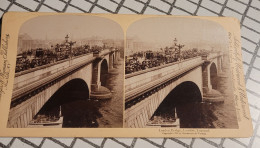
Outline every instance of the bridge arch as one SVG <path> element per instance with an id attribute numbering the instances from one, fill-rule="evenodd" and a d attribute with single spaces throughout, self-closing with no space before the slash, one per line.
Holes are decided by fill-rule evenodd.
<path id="1" fill-rule="evenodd" d="M 113 53 L 112 60 L 113 66 L 115 63 L 115 53 Z"/>
<path id="2" fill-rule="evenodd" d="M 172 118 L 176 118 L 175 115 L 175 110 L 177 111 L 177 115 L 180 120 L 180 127 L 183 128 L 196 128 L 200 127 L 200 114 L 198 105 L 202 100 L 202 94 L 197 84 L 191 81 L 185 81 L 174 88 L 165 98 L 156 110 L 151 118 L 152 121 L 155 116 L 160 116 L 160 117 L 168 119 Z"/>
<path id="3" fill-rule="evenodd" d="M 77 78 L 71 80 L 66 83 L 55 92 L 51 97 L 43 106 L 35 116 L 34 118 L 41 116 L 58 117 L 61 109 L 61 113 L 63 117 L 63 127 L 78 127 L 85 123 L 83 123 L 82 119 L 83 121 L 87 116 L 85 111 L 87 107 L 89 96 L 90 98 L 90 92 L 88 84 L 82 79 Z"/>
<path id="4" fill-rule="evenodd" d="M 215 89 L 216 91 L 217 87 L 217 80 L 218 70 L 216 65 L 213 61 L 209 66 L 210 70 L 210 83 L 212 87 L 212 89 Z"/>
<path id="5" fill-rule="evenodd" d="M 219 59 L 220 63 L 219 61 L 219 66 L 222 70 L 223 68 L 223 60 L 222 55 Z"/>
<path id="6" fill-rule="evenodd" d="M 222 71 L 224 67 L 223 64 L 223 56 L 221 56 L 220 59 L 220 65 Z"/>
<path id="7" fill-rule="evenodd" d="M 108 76 L 108 69 L 109 71 L 108 63 L 106 59 L 103 59 L 101 62 L 100 71 L 101 69 L 100 74 L 100 78 L 101 86 L 107 86 L 107 81 L 106 83 Z"/>

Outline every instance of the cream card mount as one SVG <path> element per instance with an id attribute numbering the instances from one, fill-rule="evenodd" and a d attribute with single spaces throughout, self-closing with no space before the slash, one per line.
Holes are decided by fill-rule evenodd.
<path id="1" fill-rule="evenodd" d="M 0 65 L 0 136 L 49 137 L 249 137 L 252 133 L 252 125 L 245 88 L 241 53 L 240 32 L 239 22 L 236 18 L 224 17 L 166 16 L 156 15 L 130 15 L 108 14 L 32 13 L 16 12 L 7 12 L 3 17 L 1 38 Z"/>

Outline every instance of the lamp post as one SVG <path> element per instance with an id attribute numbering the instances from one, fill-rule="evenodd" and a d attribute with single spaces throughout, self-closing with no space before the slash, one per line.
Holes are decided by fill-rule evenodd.
<path id="1" fill-rule="evenodd" d="M 70 56 L 70 60 L 72 57 L 72 46 L 77 42 L 74 42 L 70 41 L 69 44 Z"/>
<path id="2" fill-rule="evenodd" d="M 178 41 L 177 38 L 174 38 L 173 43 L 174 41 L 174 45 L 175 53 L 177 52 L 179 60 L 180 59 L 181 61 L 181 49 L 185 46 L 181 44 L 177 44 Z"/>
<path id="3" fill-rule="evenodd" d="M 185 46 L 183 45 L 179 44 L 177 45 L 179 54 L 180 59 L 181 61 L 181 49 Z"/>
<path id="4" fill-rule="evenodd" d="M 72 54 L 72 47 L 76 42 L 69 41 L 71 42 L 67 41 L 69 40 L 69 37 L 70 36 L 66 35 L 65 40 L 65 46 L 70 45 L 69 46 L 69 59 L 71 64 Z M 68 45 L 66 45 L 66 44 L 67 44 Z"/>

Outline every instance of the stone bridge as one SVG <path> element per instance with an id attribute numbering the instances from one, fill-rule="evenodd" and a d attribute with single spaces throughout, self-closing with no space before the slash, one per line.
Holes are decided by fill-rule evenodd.
<path id="1" fill-rule="evenodd" d="M 60 94 L 66 95 L 66 93 L 77 93 L 80 91 L 85 93 L 81 94 L 83 99 L 87 99 L 91 98 L 102 99 L 111 97 L 111 93 L 109 89 L 106 88 L 106 77 L 108 73 L 113 71 L 113 67 L 115 63 L 116 63 L 120 56 L 120 52 L 114 49 L 105 49 L 98 53 L 91 53 L 56 62 L 51 64 L 38 67 L 17 73 L 15 75 L 11 105 L 8 122 L 8 127 L 16 128 L 20 128 L 27 127 L 29 123 L 51 97 L 61 97 Z"/>
<path id="2" fill-rule="evenodd" d="M 125 109 L 124 126 L 130 128 L 140 128 L 147 127 L 147 124 L 155 114 L 162 114 L 163 112 L 167 114 L 175 114 L 175 108 L 177 108 L 178 117 L 185 116 L 181 113 L 183 109 L 177 106 L 183 106 L 185 102 L 191 102 L 190 107 L 195 102 L 209 101 L 210 102 L 220 102 L 224 101 L 220 90 L 221 86 L 218 82 L 219 76 L 222 74 L 224 54 L 219 52 L 220 53 L 213 53 L 201 57 L 201 56 L 160 66 L 126 75 L 125 78 Z M 192 123 L 192 114 L 187 113 L 188 118 L 191 118 Z M 197 111 L 190 109 L 191 113 Z M 189 106 L 186 106 L 186 110 L 189 110 Z"/>

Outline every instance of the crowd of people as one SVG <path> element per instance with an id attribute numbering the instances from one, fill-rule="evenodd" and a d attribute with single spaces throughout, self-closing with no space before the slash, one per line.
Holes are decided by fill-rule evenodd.
<path id="1" fill-rule="evenodd" d="M 125 74 L 128 74 L 143 70 L 145 70 L 149 68 L 157 67 L 162 65 L 179 61 L 195 57 L 200 56 L 206 54 L 208 54 L 208 51 L 203 49 L 204 50 L 199 50 L 195 48 L 192 48 L 194 49 L 179 51 L 181 50 L 174 51 L 169 54 L 169 52 L 155 52 L 149 51 L 141 52 L 137 52 L 128 57 L 126 55 L 125 62 Z"/>
<path id="2" fill-rule="evenodd" d="M 105 48 L 109 48 L 108 47 L 102 46 L 93 46 L 91 47 L 88 45 L 81 46 L 77 47 L 65 46 L 61 44 L 56 44 L 55 46 L 49 49 L 38 48 L 36 49 L 31 49 L 23 52 L 17 56 L 15 73 L 23 71 L 37 67 L 57 62 L 63 60 L 71 58 L 69 57 L 74 57 L 79 56 L 85 54 L 95 53 L 99 53 L 101 51 Z"/>

